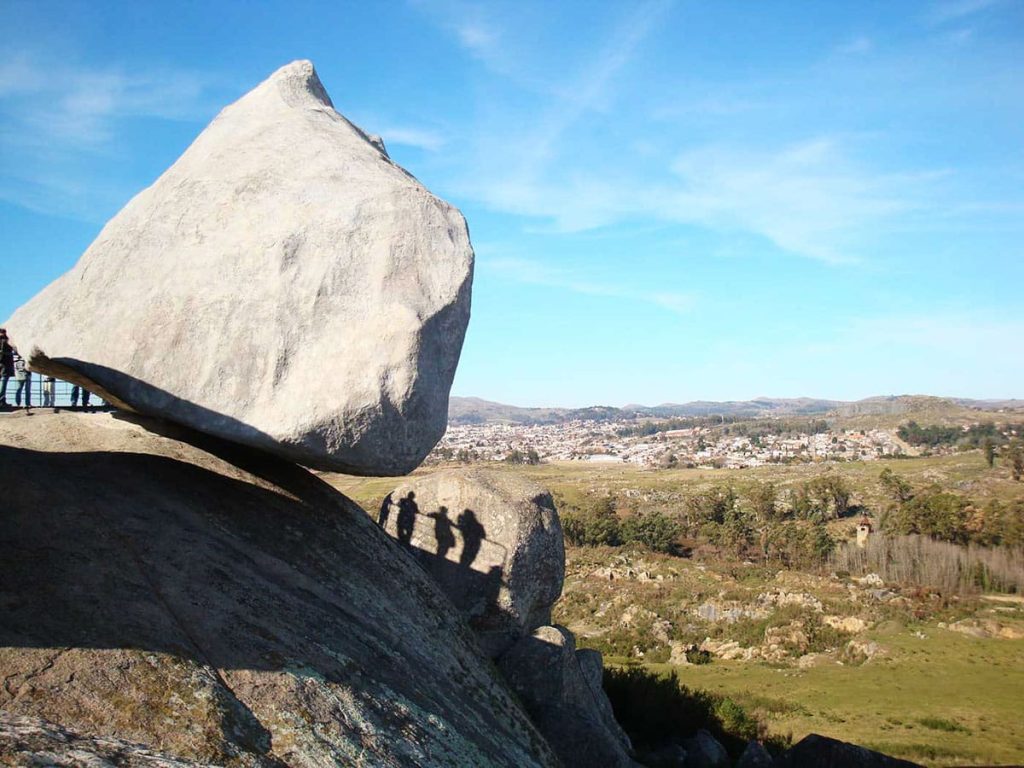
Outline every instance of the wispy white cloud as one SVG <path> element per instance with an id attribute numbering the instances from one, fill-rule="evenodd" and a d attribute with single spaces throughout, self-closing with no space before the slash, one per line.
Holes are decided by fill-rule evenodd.
<path id="1" fill-rule="evenodd" d="M 652 219 L 668 224 L 695 224 L 712 229 L 759 235 L 787 252 L 833 264 L 858 262 L 858 243 L 864 234 L 879 231 L 902 215 L 936 208 L 935 185 L 950 172 L 944 169 L 905 173 L 880 172 L 855 159 L 840 137 L 822 136 L 774 149 L 722 143 L 701 146 L 679 153 L 670 163 L 671 176 L 656 182 L 629 175 L 616 178 L 571 174 L 559 179 L 491 178 L 479 192 L 488 205 L 504 211 L 550 219 L 560 232 L 580 231 L 632 220 Z"/>
<path id="2" fill-rule="evenodd" d="M 494 52 L 496 47 L 499 43 L 499 36 L 495 28 L 480 18 L 463 21 L 454 25 L 454 31 L 460 44 L 472 54 L 482 59 L 488 59 Z"/>
<path id="3" fill-rule="evenodd" d="M 836 48 L 836 52 L 842 55 L 852 55 L 863 54 L 871 51 L 874 46 L 873 42 L 870 38 L 863 36 L 859 36 L 848 41 L 840 45 Z"/>
<path id="4" fill-rule="evenodd" d="M 567 269 L 518 258 L 492 258 L 484 262 L 485 268 L 490 269 L 509 279 L 522 283 L 558 288 L 585 295 L 610 297 L 651 304 L 676 314 L 688 314 L 694 307 L 696 300 L 693 294 L 660 290 L 644 290 L 593 281 Z"/>
<path id="5" fill-rule="evenodd" d="M 710 146 L 684 152 L 671 164 L 682 185 L 664 200 L 663 216 L 725 229 L 737 229 L 761 235 L 787 251 L 831 263 L 855 262 L 858 255 L 850 250 L 856 233 L 879 226 L 891 217 L 928 205 L 927 184 L 945 174 L 941 171 L 906 174 L 877 173 L 850 159 L 838 137 L 821 136 L 771 152 L 726 145 Z"/>
<path id="6" fill-rule="evenodd" d="M 431 152 L 435 152 L 441 149 L 446 143 L 446 138 L 437 131 L 410 126 L 387 126 L 379 131 L 387 146 L 394 144 L 416 147 Z"/>
<path id="7" fill-rule="evenodd" d="M 0 150 L 6 159 L 0 178 L 0 198 L 39 212 L 54 213 L 92 220 L 109 213 L 110 200 L 121 201 L 131 190 L 98 190 L 97 181 L 87 166 L 115 151 L 126 119 L 151 118 L 167 120 L 199 120 L 210 117 L 216 106 L 209 97 L 218 84 L 211 76 L 188 71 L 170 70 L 128 71 L 122 68 L 77 66 L 22 52 L 12 52 L 0 58 Z"/>
<path id="8" fill-rule="evenodd" d="M 211 78 L 193 72 L 175 71 L 128 72 L 117 68 L 93 68 L 58 65 L 23 54 L 13 54 L 0 63 L 0 112 L 8 123 L 7 140 L 17 140 L 18 136 L 27 144 L 37 143 L 43 138 L 76 145 L 81 148 L 102 146 L 113 139 L 116 121 L 123 118 L 150 117 L 174 120 L 194 119 L 209 112 L 209 106 L 204 100 Z"/>
<path id="9" fill-rule="evenodd" d="M 973 40 L 976 32 L 971 28 L 962 28 L 950 32 L 945 38 L 951 43 L 958 46 L 962 46 L 970 44 Z"/>
<path id="10" fill-rule="evenodd" d="M 633 8 L 627 17 L 579 78 L 566 85 L 555 105 L 540 121 L 533 140 L 530 161 L 522 171 L 528 177 L 541 171 L 552 158 L 568 130 L 586 114 L 602 106 L 605 102 L 616 78 L 632 60 L 640 46 L 672 5 L 668 0 L 657 0 Z"/>
<path id="11" fill-rule="evenodd" d="M 934 5 L 928 15 L 929 21 L 936 24 L 958 21 L 991 8 L 1000 4 L 1002 0 L 950 0 Z"/>

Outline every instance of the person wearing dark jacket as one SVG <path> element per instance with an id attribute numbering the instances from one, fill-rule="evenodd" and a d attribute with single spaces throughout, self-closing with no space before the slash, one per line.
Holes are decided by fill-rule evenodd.
<path id="1" fill-rule="evenodd" d="M 6 392 L 9 379 L 14 375 L 14 370 L 13 349 L 11 346 L 5 329 L 0 328 L 0 407 L 6 406 Z"/>

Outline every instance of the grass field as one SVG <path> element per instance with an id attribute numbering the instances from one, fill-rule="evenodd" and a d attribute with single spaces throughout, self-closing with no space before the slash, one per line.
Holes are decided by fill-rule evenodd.
<path id="1" fill-rule="evenodd" d="M 868 634 L 889 649 L 890 655 L 859 666 L 826 665 L 804 669 L 735 661 L 716 661 L 712 664 L 676 668 L 683 685 L 728 695 L 766 724 L 771 734 L 792 736 L 795 741 L 812 732 L 867 746 L 889 754 L 933 765 L 971 764 L 1004 765 L 1024 764 L 1024 641 L 974 638 L 929 626 L 911 628 L 890 624 Z M 654 671 L 667 671 L 668 665 L 647 665 Z M 608 658 L 608 664 L 624 661 Z"/>

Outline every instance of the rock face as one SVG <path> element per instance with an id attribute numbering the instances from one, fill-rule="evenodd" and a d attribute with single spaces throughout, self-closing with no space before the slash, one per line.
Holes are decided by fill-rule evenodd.
<path id="1" fill-rule="evenodd" d="M 707 730 L 701 729 L 691 738 L 686 740 L 683 745 L 687 752 L 687 768 L 728 768 L 731 762 L 725 748 Z"/>
<path id="2" fill-rule="evenodd" d="M 777 768 L 921 768 L 918 764 L 884 755 L 860 746 L 840 741 L 816 734 L 810 734 L 777 758 L 774 764 Z"/>
<path id="3" fill-rule="evenodd" d="M 618 724 L 602 686 L 603 666 L 600 652 L 576 649 L 573 634 L 563 627 L 549 626 L 552 606 L 561 594 L 565 572 L 564 538 L 551 495 L 538 485 L 508 473 L 483 470 L 448 470 L 405 481 L 382 501 L 378 523 L 412 554 L 466 616 L 482 647 L 492 658 L 566 768 L 633 768 L 630 740 Z"/>
<path id="4" fill-rule="evenodd" d="M 773 764 L 773 758 L 764 746 L 759 742 L 755 740 L 750 740 L 740 758 L 736 763 L 735 768 L 772 768 Z"/>
<path id="5" fill-rule="evenodd" d="M 140 745 L 118 739 L 98 737 L 85 737 L 38 718 L 12 716 L 0 711 L 0 765 L 21 766 L 45 766 L 49 768 L 116 768 L 215 768 L 207 764 L 180 760 L 153 752 Z"/>
<path id="6" fill-rule="evenodd" d="M 267 450 L 308 466 L 367 475 L 405 474 L 417 466 L 445 431 L 449 392 L 469 316 L 473 255 L 464 218 L 389 159 L 383 148 L 335 111 L 310 62 L 288 64 L 219 115 L 152 186 L 138 194 L 111 220 L 73 268 L 14 314 L 5 326 L 33 369 L 84 385 L 115 405 L 173 421 L 206 433 Z"/>
<path id="7" fill-rule="evenodd" d="M 498 660 L 499 667 L 522 701 L 533 720 L 567 767 L 638 768 L 629 755 L 631 748 L 630 740 L 616 722 L 601 684 L 601 656 L 594 651 L 576 650 L 574 636 L 564 627 L 547 626 L 537 629 L 531 636 L 522 639 Z"/>
<path id="8" fill-rule="evenodd" d="M 555 756 L 483 653 L 461 615 L 422 568 L 353 503 L 307 471 L 255 450 L 193 433 L 160 436 L 112 415 L 59 413 L 0 419 L 0 487 L 6 489 L 0 509 L 0 711 L 11 717 L 39 718 L 83 739 L 123 740 L 170 759 L 228 766 L 556 766 Z M 18 733 L 0 738 L 0 756 L 17 749 Z"/>
<path id="9" fill-rule="evenodd" d="M 379 521 L 386 531 L 411 550 L 459 609 L 463 611 L 485 650 L 494 658 L 539 626 L 551 623 L 551 607 L 562 593 L 565 559 L 563 533 L 550 494 L 535 484 L 509 474 L 483 470 L 439 472 L 401 484 L 383 501 Z"/>

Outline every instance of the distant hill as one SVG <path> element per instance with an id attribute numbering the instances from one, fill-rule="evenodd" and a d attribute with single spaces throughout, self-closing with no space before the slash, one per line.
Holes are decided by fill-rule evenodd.
<path id="1" fill-rule="evenodd" d="M 450 397 L 449 423 L 454 425 L 500 423 L 527 425 L 554 424 L 575 420 L 606 420 L 724 416 L 736 418 L 764 418 L 817 415 L 856 419 L 872 417 L 887 418 L 897 417 L 930 418 L 941 420 L 970 418 L 972 411 L 1007 412 L 1024 412 L 1024 400 L 1013 399 L 995 400 L 979 400 L 913 395 L 872 397 L 852 402 L 810 398 L 758 398 L 747 401 L 695 401 L 681 404 L 667 403 L 655 406 L 632 404 L 621 407 L 595 406 L 584 408 L 529 408 L 503 404 L 478 398 Z"/>
<path id="2" fill-rule="evenodd" d="M 667 403 L 651 407 L 636 405 L 625 406 L 623 410 L 635 412 L 643 416 L 666 417 L 706 416 L 719 415 L 748 418 L 764 416 L 801 415 L 823 414 L 842 405 L 841 401 L 806 398 L 758 398 L 748 401 L 696 401 L 680 404 Z"/>

